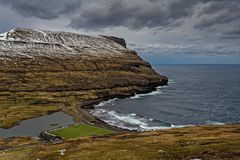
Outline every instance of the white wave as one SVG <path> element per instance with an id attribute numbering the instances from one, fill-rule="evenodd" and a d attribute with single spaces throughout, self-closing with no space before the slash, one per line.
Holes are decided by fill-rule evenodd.
<path id="1" fill-rule="evenodd" d="M 175 125 L 171 124 L 171 128 L 181 128 L 195 126 L 193 125 Z"/>
<path id="2" fill-rule="evenodd" d="M 127 99 L 137 99 L 147 96 L 152 96 L 161 94 L 163 92 L 159 89 L 163 87 L 163 86 L 159 87 L 158 87 L 155 89 L 157 90 L 149 93 L 140 94 L 136 94 L 133 96 Z"/>
<path id="3" fill-rule="evenodd" d="M 121 114 L 116 112 L 112 110 L 110 111 L 103 109 L 94 109 L 96 110 L 92 110 L 91 113 L 92 114 L 97 117 L 104 121 L 105 122 L 109 124 L 123 129 L 134 130 L 140 130 L 140 125 L 145 126 L 147 125 L 147 120 L 143 118 L 139 117 L 135 114 Z"/>
<path id="4" fill-rule="evenodd" d="M 166 129 L 177 128 L 182 128 L 192 126 L 194 125 L 175 125 L 171 124 L 171 126 L 139 126 L 144 129 L 143 130 L 143 131 L 156 130 Z"/>
<path id="5" fill-rule="evenodd" d="M 146 122 L 147 120 L 143 118 L 137 117 L 136 115 L 128 114 L 120 114 L 112 110 L 113 111 L 109 111 L 107 112 L 109 116 L 110 116 L 115 119 L 119 121 L 119 120 L 129 124 L 136 125 L 146 125 Z"/>
<path id="6" fill-rule="evenodd" d="M 206 120 L 206 124 L 211 125 L 225 125 L 225 123 L 213 121 L 208 120 L 207 122 Z"/>
<path id="7" fill-rule="evenodd" d="M 168 81 L 168 85 L 169 84 L 175 83 L 175 81 L 171 79 L 169 79 Z"/>
<path id="8" fill-rule="evenodd" d="M 108 105 L 115 105 L 112 103 L 118 99 L 119 98 L 115 98 L 105 101 L 103 101 L 96 105 L 93 105 L 96 107 L 100 107 Z"/>
<path id="9" fill-rule="evenodd" d="M 165 129 L 169 129 L 173 127 L 159 126 L 145 126 L 141 125 L 139 126 L 143 129 L 140 131 L 151 131 Z"/>
<path id="10" fill-rule="evenodd" d="M 156 87 L 156 90 L 149 93 L 140 94 L 136 94 L 133 96 L 127 99 L 137 99 L 147 96 L 151 96 L 158 95 L 162 93 L 161 89 L 164 88 L 169 87 L 166 85 L 162 86 L 160 86 Z"/>
<path id="11" fill-rule="evenodd" d="M 105 122 L 111 125 L 121 128 L 131 130 L 147 131 L 148 130 L 155 130 L 173 128 L 179 127 L 169 124 L 163 123 L 152 118 L 143 118 L 134 113 L 124 114 L 126 113 L 117 113 L 116 111 L 112 110 L 105 109 L 105 107 L 114 105 L 114 101 L 119 100 L 116 98 L 105 101 L 104 101 L 96 105 L 95 104 L 95 109 L 90 111 L 91 113 L 92 114 Z M 156 87 L 156 90 L 150 93 L 142 94 L 137 94 L 127 99 L 136 99 L 141 98 L 147 96 L 154 96 L 162 93 L 161 89 L 166 87 L 168 86 L 158 86 L 160 87 Z M 183 126 L 178 126 L 181 127 Z"/>
<path id="12" fill-rule="evenodd" d="M 148 119 L 140 117 L 137 115 L 133 113 L 128 114 L 118 113 L 112 110 L 109 111 L 105 109 L 101 109 L 97 108 L 96 109 L 91 111 L 91 115 L 92 114 L 105 122 L 109 124 L 123 129 L 134 130 L 143 131 L 156 130 L 173 128 L 187 127 L 185 126 L 177 126 L 170 124 L 165 124 L 159 121 L 155 120 L 151 118 Z"/>
<path id="13" fill-rule="evenodd" d="M 160 86 L 156 87 L 156 90 L 149 93 L 140 94 L 136 94 L 133 96 L 129 98 L 126 99 L 136 99 L 141 98 L 147 96 L 152 96 L 161 94 L 162 92 L 160 89 L 168 87 L 166 85 L 164 86 Z M 103 101 L 96 105 L 93 106 L 97 107 L 100 107 L 108 105 L 114 105 L 114 101 L 118 100 L 118 98 L 114 98 L 106 101 Z"/>

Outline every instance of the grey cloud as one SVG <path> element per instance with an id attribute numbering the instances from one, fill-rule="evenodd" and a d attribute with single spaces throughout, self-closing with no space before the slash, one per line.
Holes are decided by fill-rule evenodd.
<path id="1" fill-rule="evenodd" d="M 53 19 L 57 18 L 61 15 L 64 14 L 68 14 L 72 13 L 79 8 L 80 8 L 81 2 L 81 0 L 0 0 L 0 3 L 10 6 L 11 8 L 21 15 L 27 17 L 35 17 L 43 19 Z"/>
<path id="2" fill-rule="evenodd" d="M 225 39 L 231 39 L 229 40 L 234 39 L 239 39 L 240 41 L 240 25 L 235 28 L 233 28 L 233 29 L 228 31 L 224 33 L 222 33 L 218 35 L 220 37 L 218 38 Z"/>
<path id="3" fill-rule="evenodd" d="M 139 44 L 132 43 L 128 44 L 128 48 L 149 54 L 212 54 L 227 55 L 240 55 L 240 0 L 106 0 L 102 1 L 96 0 L 0 0 L 0 31 L 4 32 L 15 27 L 28 27 L 52 30 L 61 30 L 70 31 L 88 34 L 106 34 L 123 37 L 128 41 L 135 41 Z"/>
<path id="4" fill-rule="evenodd" d="M 144 44 L 130 43 L 129 46 L 130 49 L 133 49 L 142 52 L 150 54 L 193 54 L 191 55 L 198 54 L 203 54 L 207 55 L 211 54 L 226 55 L 226 53 L 229 55 L 240 55 L 239 48 L 239 47 L 227 45 L 228 44 L 220 44 L 215 46 L 213 45 L 204 45 L 204 46 L 197 44 L 190 44 L 184 45 L 178 44 L 180 45 L 159 44 Z M 234 49 L 231 48 L 233 47 Z"/>
<path id="5" fill-rule="evenodd" d="M 221 0 L 219 1 L 209 1 L 207 6 L 201 10 L 198 14 L 198 20 L 194 27 L 198 29 L 208 29 L 208 28 L 213 26 L 227 24 L 234 21 L 239 21 L 240 24 L 240 1 L 236 0 Z"/>
<path id="6" fill-rule="evenodd" d="M 220 25 L 232 25 L 228 24 L 234 21 L 238 21 L 240 16 L 240 1 L 238 0 L 169 0 L 139 0 L 138 2 L 130 3 L 134 1 L 117 0 L 113 1 L 109 0 L 108 3 L 92 3 L 90 2 L 82 8 L 81 12 L 75 16 L 71 18 L 71 22 L 69 26 L 76 29 L 82 28 L 87 29 L 100 29 L 105 28 L 122 26 L 132 30 L 138 30 L 143 28 L 147 28 L 153 30 L 164 30 L 169 31 L 184 24 L 188 19 L 195 29 L 202 30 L 207 29 L 210 27 Z M 195 14 L 197 14 L 196 20 L 189 20 Z M 198 6 L 202 6 L 200 5 L 206 6 L 199 11 Z"/>
<path id="7" fill-rule="evenodd" d="M 240 37 L 240 24 L 238 27 L 233 30 L 230 31 L 224 34 L 233 35 L 239 35 Z"/>
<path id="8" fill-rule="evenodd" d="M 135 12 L 141 8 L 135 7 L 131 7 L 125 6 L 125 5 L 122 1 L 118 0 L 117 1 L 109 2 L 111 4 L 107 5 L 95 3 L 92 3 L 84 7 L 82 12 L 78 15 L 77 16 L 72 18 L 70 26 L 74 28 L 99 28 L 111 26 L 119 26 L 124 25 L 125 21 L 125 20 L 130 21 L 127 23 L 131 23 L 131 19 L 128 19 L 128 15 L 132 13 L 130 12 Z"/>
<path id="9" fill-rule="evenodd" d="M 85 6 L 81 13 L 77 16 L 71 19 L 70 26 L 74 28 L 92 28 L 94 29 L 108 27 L 124 26 L 125 27 L 136 30 L 141 29 L 145 27 L 150 28 L 168 28 L 173 26 L 177 26 L 181 25 L 182 21 L 181 20 L 186 17 L 191 15 L 194 12 L 192 7 L 194 3 L 189 2 L 185 0 L 168 0 L 162 1 L 150 0 L 140 1 L 133 5 L 127 1 L 117 0 L 104 5 L 101 4 L 95 5 L 88 4 L 90 5 Z"/>
<path id="10" fill-rule="evenodd" d="M 187 20 L 197 12 L 199 12 L 196 21 L 192 22 L 195 29 L 199 29 L 202 30 L 217 25 L 227 24 L 233 21 L 239 20 L 240 14 L 240 0 L 107 0 L 103 1 L 89 0 L 0 0 L 0 3 L 7 5 L 21 15 L 27 17 L 35 17 L 43 19 L 57 19 L 61 15 L 68 15 L 71 24 L 65 24 L 75 29 L 101 29 L 121 26 L 133 30 L 138 30 L 143 28 L 147 28 L 153 30 L 163 30 L 169 31 L 184 24 Z M 196 7 L 200 5 L 204 5 L 206 6 L 199 11 Z"/>

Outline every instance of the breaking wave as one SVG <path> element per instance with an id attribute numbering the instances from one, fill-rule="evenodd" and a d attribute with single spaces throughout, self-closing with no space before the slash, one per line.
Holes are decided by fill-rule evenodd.
<path id="1" fill-rule="evenodd" d="M 119 113 L 113 110 L 109 110 L 100 108 L 97 108 L 89 112 L 92 114 L 105 122 L 111 125 L 124 129 L 132 130 L 143 131 L 155 130 L 182 127 L 187 127 L 185 126 L 175 126 L 175 125 L 159 121 L 159 120 L 154 119 L 150 118 L 146 118 L 139 116 L 134 113 L 128 113 L 130 114 L 123 113 Z"/>
<path id="2" fill-rule="evenodd" d="M 205 122 L 207 125 L 225 125 L 225 123 L 215 121 L 211 121 L 209 120 Z"/>
<path id="3" fill-rule="evenodd" d="M 133 96 L 127 99 L 136 99 L 141 98 L 147 96 L 152 96 L 161 94 L 162 92 L 160 89 L 168 86 L 160 86 L 158 87 L 157 87 L 155 91 L 149 93 L 141 94 L 136 94 Z"/>
<path id="4" fill-rule="evenodd" d="M 114 102 L 118 100 L 119 99 L 115 98 L 107 101 L 104 101 L 96 105 L 95 104 L 95 109 L 89 112 L 103 121 L 111 125 L 124 129 L 142 131 L 155 130 L 173 128 L 181 127 L 185 127 L 188 125 L 184 125 L 180 126 L 181 125 L 176 126 L 172 124 L 163 122 L 152 118 L 149 118 L 143 117 L 134 113 L 120 113 L 116 111 L 112 110 L 109 109 L 108 106 L 113 106 Z M 141 98 L 147 96 L 153 96 L 161 94 L 163 92 L 159 89 L 164 88 L 168 86 L 160 86 L 156 88 L 156 90 L 150 93 L 142 94 L 137 94 L 127 99 L 136 99 Z"/>
<path id="5" fill-rule="evenodd" d="M 101 107 L 109 105 L 114 105 L 114 103 L 113 102 L 117 100 L 118 100 L 118 98 L 114 98 L 106 101 L 103 101 L 96 105 L 94 106 L 97 107 Z"/>
<path id="6" fill-rule="evenodd" d="M 176 83 L 175 82 L 175 81 L 171 79 L 169 79 L 168 84 Z"/>

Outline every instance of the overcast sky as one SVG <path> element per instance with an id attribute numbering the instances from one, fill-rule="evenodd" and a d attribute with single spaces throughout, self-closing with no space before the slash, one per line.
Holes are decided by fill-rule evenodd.
<path id="1" fill-rule="evenodd" d="M 112 35 L 125 38 L 130 49 L 137 50 L 140 55 L 145 59 L 153 63 L 240 63 L 240 0 L 106 0 L 102 1 L 98 0 L 0 0 L 0 32 L 4 32 L 16 27 L 33 28 L 61 31 L 68 31 L 93 35 Z"/>

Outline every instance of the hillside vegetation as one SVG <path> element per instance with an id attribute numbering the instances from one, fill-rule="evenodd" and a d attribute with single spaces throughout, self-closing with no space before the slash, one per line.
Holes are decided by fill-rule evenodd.
<path id="1" fill-rule="evenodd" d="M 212 160 L 239 160 L 240 154 L 240 125 L 228 125 L 224 126 L 204 126 L 184 128 L 138 133 L 134 132 L 124 133 L 116 135 L 97 137 L 82 138 L 63 142 L 55 144 L 40 144 L 42 143 L 35 144 L 31 141 L 27 139 L 25 143 L 21 142 L 19 147 L 15 141 L 9 149 L 9 141 L 7 146 L 7 148 L 0 151 L 0 160 L 38 160 L 36 159 L 45 160 L 124 160 L 189 160 L 193 159 Z M 28 143 L 33 143 L 30 145 L 25 145 Z"/>

